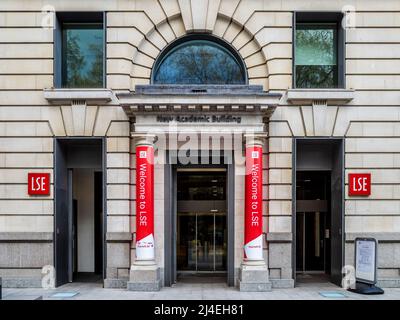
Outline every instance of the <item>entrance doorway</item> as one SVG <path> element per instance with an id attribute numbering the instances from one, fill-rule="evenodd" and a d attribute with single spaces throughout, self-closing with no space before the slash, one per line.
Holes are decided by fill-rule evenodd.
<path id="1" fill-rule="evenodd" d="M 165 247 L 164 272 L 165 286 L 173 286 L 177 281 L 190 283 L 203 282 L 224 282 L 229 286 L 235 286 L 235 268 L 234 263 L 235 235 L 234 180 L 235 176 L 234 172 L 233 153 L 227 151 L 219 158 L 210 154 L 205 156 L 198 151 L 189 163 L 181 163 L 177 150 L 169 150 L 167 156 L 167 163 L 164 167 L 165 180 L 165 202 L 164 239 Z"/>
<path id="2" fill-rule="evenodd" d="M 226 168 L 204 169 L 191 169 L 177 168 L 177 240 L 176 244 L 177 260 L 177 271 L 178 281 L 190 277 L 221 277 L 226 278 L 227 264 L 227 189 Z"/>
<path id="3" fill-rule="evenodd" d="M 104 268 L 104 202 L 103 149 L 103 139 L 81 139 L 77 138 L 71 139 L 65 139 L 56 139 L 55 146 L 55 251 L 56 286 L 59 286 L 68 282 L 97 282 L 103 280 Z"/>
<path id="4" fill-rule="evenodd" d="M 331 186 L 330 185 L 330 172 L 324 171 L 297 171 L 296 206 L 296 242 L 297 254 L 296 269 L 298 279 L 304 279 L 311 278 L 310 274 L 320 277 L 330 274 L 330 236 L 331 224 L 330 201 Z"/>
<path id="5" fill-rule="evenodd" d="M 343 201 L 344 176 L 343 139 L 295 139 L 295 169 L 294 182 L 295 187 L 294 198 L 293 227 L 295 240 L 293 261 L 295 266 L 294 271 L 294 276 L 297 283 L 312 282 L 330 282 L 340 285 L 342 277 L 342 268 L 344 259 L 343 238 Z"/>

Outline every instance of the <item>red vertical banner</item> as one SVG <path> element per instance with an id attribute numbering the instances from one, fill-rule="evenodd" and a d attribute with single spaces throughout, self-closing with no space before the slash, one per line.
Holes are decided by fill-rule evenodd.
<path id="1" fill-rule="evenodd" d="M 258 145 L 254 145 L 250 146 L 246 146 L 246 164 L 245 187 L 245 226 L 244 249 L 244 256 L 246 260 L 263 260 L 262 226 L 262 146 Z"/>
<path id="2" fill-rule="evenodd" d="M 154 251 L 154 182 L 154 148 L 150 145 L 140 145 L 136 147 L 136 260 L 154 260 L 155 256 Z"/>

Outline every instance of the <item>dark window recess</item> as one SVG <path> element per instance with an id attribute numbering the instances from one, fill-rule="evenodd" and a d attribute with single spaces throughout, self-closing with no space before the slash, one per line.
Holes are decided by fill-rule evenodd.
<path id="1" fill-rule="evenodd" d="M 177 192 L 177 200 L 205 200 L 209 201 L 216 200 L 226 200 L 226 174 L 219 174 L 201 173 L 201 172 L 194 174 L 193 172 L 185 173 L 181 172 L 179 175 L 179 184 Z"/>
<path id="2" fill-rule="evenodd" d="M 296 200 L 328 200 L 330 196 L 330 179 L 328 174 L 324 171 L 299 171 L 297 173 L 297 177 Z"/>
<path id="3" fill-rule="evenodd" d="M 103 14 L 95 13 L 91 16 L 83 16 L 79 13 L 59 13 L 57 17 L 56 45 L 58 49 L 56 53 L 56 87 L 71 88 L 100 88 L 104 87 L 104 51 L 105 35 L 104 31 Z"/>
<path id="4" fill-rule="evenodd" d="M 340 88 L 344 87 L 344 55 L 343 32 L 341 28 L 341 15 L 327 14 L 297 13 L 295 33 L 295 88 Z"/>
<path id="5" fill-rule="evenodd" d="M 178 44 L 174 44 L 162 54 L 157 63 L 153 75 L 153 83 L 158 84 L 191 84 L 198 85 L 202 84 L 225 85 L 229 85 L 246 84 L 246 73 L 242 62 L 238 55 L 222 41 L 208 37 L 199 37 L 189 36 L 181 40 Z"/>

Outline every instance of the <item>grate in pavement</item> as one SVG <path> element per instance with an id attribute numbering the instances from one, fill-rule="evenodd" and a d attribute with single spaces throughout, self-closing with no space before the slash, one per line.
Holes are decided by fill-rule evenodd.
<path id="1" fill-rule="evenodd" d="M 326 298 L 347 298 L 347 296 L 341 292 L 333 291 L 323 291 L 318 293 L 320 294 L 320 295 Z"/>
<path id="2" fill-rule="evenodd" d="M 79 294 L 77 293 L 79 292 L 58 292 L 60 293 L 56 293 L 51 296 L 51 297 L 56 298 L 71 298 Z"/>

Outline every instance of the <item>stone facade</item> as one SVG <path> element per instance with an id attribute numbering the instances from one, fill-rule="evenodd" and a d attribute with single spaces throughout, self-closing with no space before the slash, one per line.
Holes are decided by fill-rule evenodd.
<path id="1" fill-rule="evenodd" d="M 264 250 L 273 287 L 293 287 L 292 252 L 292 199 L 293 137 L 345 137 L 345 177 L 350 172 L 372 172 L 372 195 L 366 199 L 347 196 L 348 180 L 345 187 L 345 264 L 353 264 L 353 243 L 356 236 L 375 236 L 380 242 L 378 264 L 378 280 L 384 286 L 400 286 L 400 121 L 400 2 L 396 0 L 377 1 L 361 0 L 315 2 L 311 0 L 286 1 L 276 0 L 109 0 L 87 1 L 47 0 L 47 7 L 42 0 L 2 0 L 0 4 L 0 275 L 3 279 L 3 286 L 40 286 L 42 266 L 54 264 L 53 244 L 54 232 L 54 137 L 106 137 L 106 198 L 107 232 L 106 287 L 125 286 L 134 257 L 135 182 L 134 143 L 131 137 L 132 128 L 130 119 L 121 106 L 117 94 L 135 92 L 135 86 L 150 84 L 152 68 L 161 51 L 176 39 L 191 32 L 208 32 L 227 41 L 239 52 L 247 69 L 249 84 L 260 85 L 268 92 L 282 94 L 278 105 L 266 123 L 269 136 L 265 144 L 264 201 L 264 223 L 267 243 Z M 57 11 L 106 11 L 106 90 L 94 94 L 88 91 L 57 99 L 53 90 L 54 35 L 49 12 L 53 8 Z M 293 11 L 337 11 L 350 10 L 351 28 L 346 30 L 345 91 L 312 94 L 292 89 Z M 155 208 L 156 259 L 163 280 L 164 256 L 164 185 L 161 178 L 155 185 Z M 242 260 L 244 183 L 239 179 L 235 181 L 235 267 L 237 275 Z M 49 172 L 52 178 L 51 195 L 43 197 L 28 197 L 26 190 L 27 172 Z M 160 165 L 155 168 L 155 177 L 164 177 L 164 167 Z M 50 20 L 50 27 L 43 28 L 41 24 Z M 44 89 L 50 89 L 50 95 L 46 95 Z"/>

